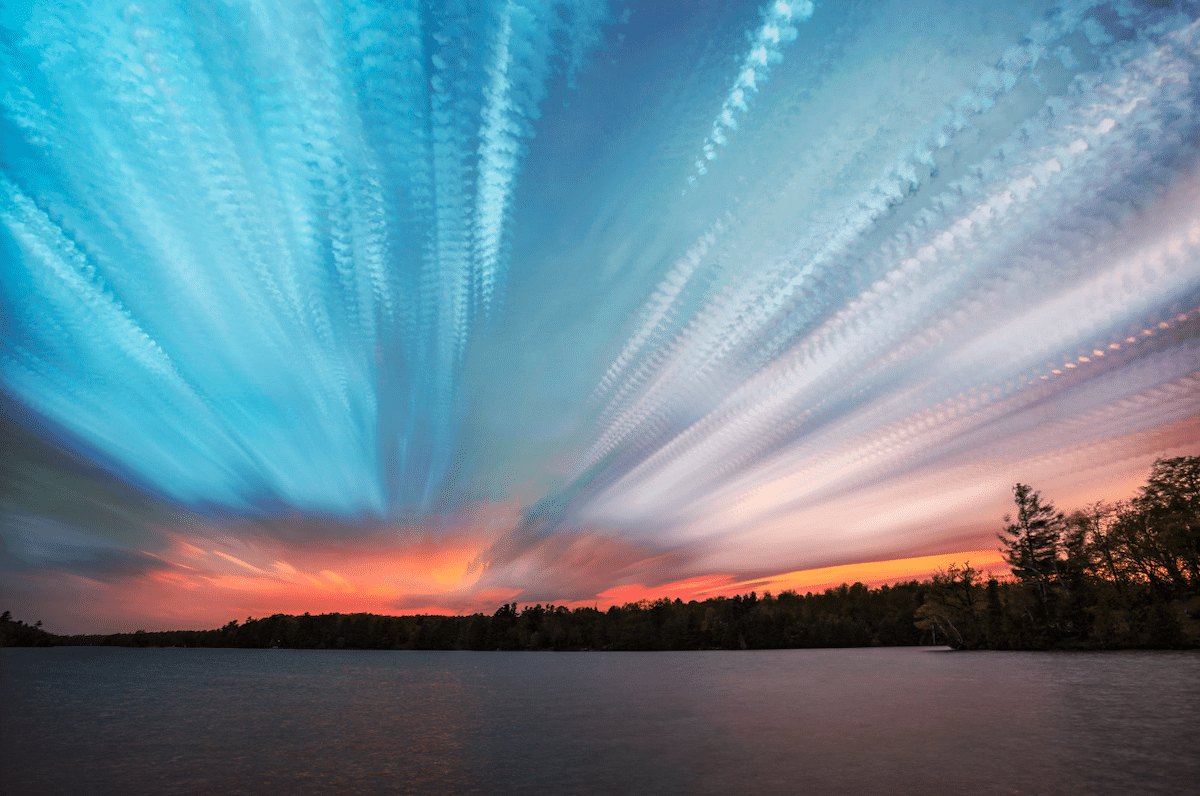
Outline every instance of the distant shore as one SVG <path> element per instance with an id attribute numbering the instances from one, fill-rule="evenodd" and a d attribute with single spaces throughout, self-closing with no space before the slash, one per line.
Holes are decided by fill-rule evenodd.
<path id="1" fill-rule="evenodd" d="M 506 604 L 493 614 L 384 616 L 371 614 L 278 615 L 228 624 L 216 629 L 59 636 L 7 617 L 0 621 L 0 646 L 48 647 L 55 646 L 179 647 L 271 649 L 589 651 L 720 650 L 945 645 L 957 648 L 1090 650 L 1109 649 L 1200 649 L 1200 599 L 1141 604 L 1121 616 L 1122 635 L 1062 639 L 1052 643 L 1027 634 L 1014 638 L 1017 643 L 965 644 L 938 621 L 929 621 L 929 607 L 939 602 L 939 584 L 929 579 L 870 589 L 861 584 L 844 585 L 816 594 L 743 595 L 684 603 L 679 600 L 640 601 L 602 611 L 592 608 Z M 1020 582 L 993 582 L 980 588 L 1000 595 L 1021 586 Z M 1004 641 L 995 632 L 985 639 Z"/>

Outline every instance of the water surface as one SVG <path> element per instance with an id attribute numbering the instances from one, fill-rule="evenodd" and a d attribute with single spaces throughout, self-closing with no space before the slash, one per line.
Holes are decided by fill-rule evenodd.
<path id="1" fill-rule="evenodd" d="M 391 793 L 434 794 L 725 794 L 741 792 L 764 794 L 1195 794 L 1200 777 L 1200 653 L 959 653 L 923 648 L 657 653 L 515 653 L 53 648 L 0 650 L 0 790 L 7 796 L 28 794 Z"/>

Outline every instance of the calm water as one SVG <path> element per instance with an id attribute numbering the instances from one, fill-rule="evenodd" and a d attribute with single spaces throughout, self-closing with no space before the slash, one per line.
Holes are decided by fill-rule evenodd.
<path id="1" fill-rule="evenodd" d="M 562 794 L 1200 794 L 1200 653 L 953 653 L 927 648 L 689 653 L 477 653 L 58 648 L 0 650 L 0 788 L 6 796 L 25 794 L 401 793 Z"/>

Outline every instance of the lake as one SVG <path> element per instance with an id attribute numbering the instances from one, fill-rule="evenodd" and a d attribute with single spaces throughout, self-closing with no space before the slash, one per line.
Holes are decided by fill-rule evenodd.
<path id="1" fill-rule="evenodd" d="M 574 794 L 1197 794 L 1200 788 L 1200 652 L 1046 653 L 954 652 L 933 648 L 901 648 L 655 653 L 503 653 L 81 648 L 22 649 L 0 648 L 0 792 L 6 794 Z"/>

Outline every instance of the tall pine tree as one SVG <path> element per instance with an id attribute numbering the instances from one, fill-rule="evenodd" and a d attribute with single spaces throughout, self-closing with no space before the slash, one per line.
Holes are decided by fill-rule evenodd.
<path id="1" fill-rule="evenodd" d="M 1058 581 L 1058 557 L 1065 518 L 1051 503 L 1042 503 L 1040 494 L 1028 485 L 1017 483 L 1013 490 L 1017 510 L 1016 515 L 1004 515 L 1006 525 L 999 537 L 1003 544 L 1002 555 L 1019 579 L 1034 586 L 1043 605 L 1048 602 L 1051 583 Z"/>

